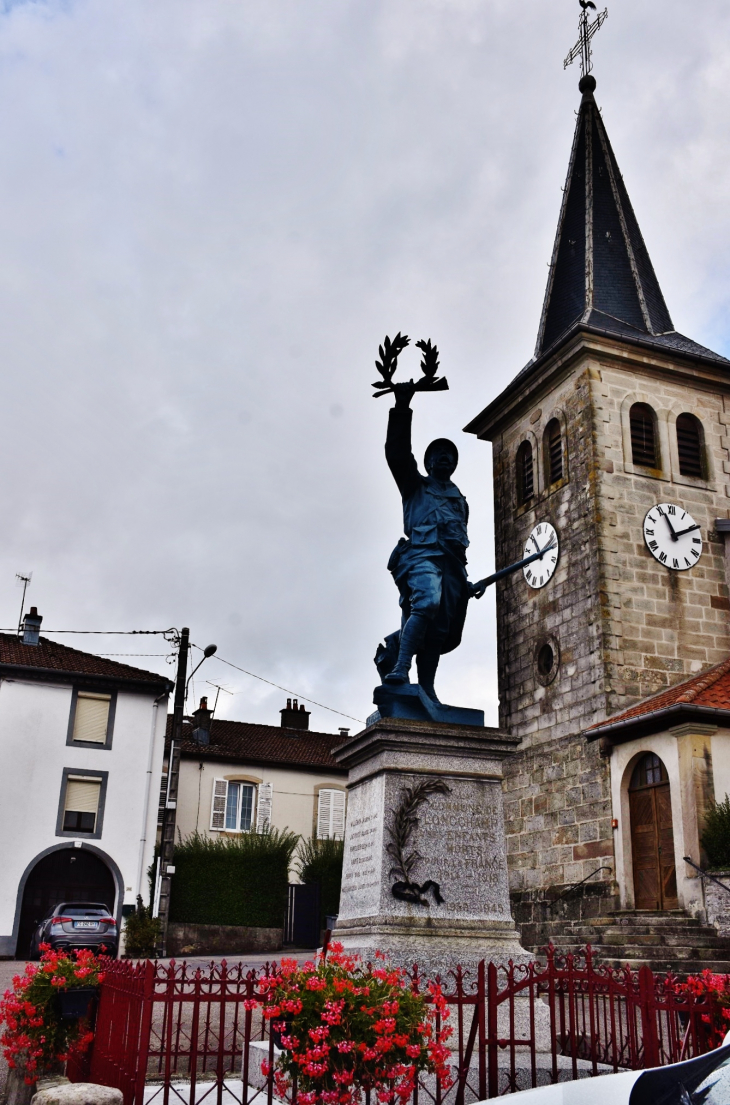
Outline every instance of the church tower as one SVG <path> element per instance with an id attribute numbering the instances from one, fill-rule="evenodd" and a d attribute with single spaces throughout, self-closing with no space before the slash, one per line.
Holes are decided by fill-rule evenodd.
<path id="1" fill-rule="evenodd" d="M 505 791 L 511 886 L 517 919 L 527 923 L 536 914 L 533 903 L 588 876 L 606 898 L 616 894 L 615 822 L 607 749 L 584 735 L 588 727 L 730 656 L 730 605 L 723 544 L 715 520 L 728 518 L 730 455 L 730 362 L 675 331 L 595 99 L 589 59 L 579 86 L 582 95 L 534 358 L 465 429 L 493 445 L 497 569 L 546 546 L 552 526 L 559 545 L 540 561 L 500 582 L 497 595 L 500 725 L 523 741 L 508 770 Z"/>

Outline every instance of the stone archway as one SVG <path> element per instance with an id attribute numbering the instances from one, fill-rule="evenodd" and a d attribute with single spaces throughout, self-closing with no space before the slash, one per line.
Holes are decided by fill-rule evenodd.
<path id="1" fill-rule="evenodd" d="M 655 753 L 647 752 L 640 757 L 634 767 L 629 786 L 630 824 L 635 908 L 639 910 L 666 910 L 678 908 L 678 899 L 670 786 L 665 765 Z"/>
<path id="2" fill-rule="evenodd" d="M 88 848 L 76 848 L 71 845 L 50 850 L 35 861 L 26 873 L 22 892 L 16 949 L 16 957 L 23 959 L 27 957 L 32 934 L 38 922 L 45 917 L 53 906 L 63 901 L 101 901 L 113 911 L 118 894 L 117 880 L 115 874 L 99 852 Z"/>

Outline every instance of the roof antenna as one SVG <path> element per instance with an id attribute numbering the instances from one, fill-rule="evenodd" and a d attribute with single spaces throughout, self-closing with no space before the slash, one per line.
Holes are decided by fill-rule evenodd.
<path id="1" fill-rule="evenodd" d="M 23 630 L 22 623 L 23 619 L 24 605 L 27 588 L 31 581 L 33 573 L 29 572 L 27 575 L 22 573 L 16 573 L 16 579 L 18 582 L 23 584 L 23 590 L 18 627 L 18 637 L 20 637 Z"/>
<path id="2" fill-rule="evenodd" d="M 589 22 L 589 9 L 596 11 L 596 6 L 593 0 L 579 0 L 582 10 L 579 22 L 579 39 L 564 60 L 564 69 L 572 64 L 575 59 L 580 58 L 581 72 L 581 78 L 586 77 L 592 71 L 591 41 L 593 37 L 600 28 L 608 15 L 607 8 L 597 14 L 593 22 Z"/>
<path id="3" fill-rule="evenodd" d="M 233 695 L 237 692 L 233 692 L 223 685 L 219 685 L 207 680 L 206 682 L 217 689 L 217 692 L 213 708 L 211 712 L 214 714 L 216 709 L 219 696 L 221 690 L 230 695 Z"/>

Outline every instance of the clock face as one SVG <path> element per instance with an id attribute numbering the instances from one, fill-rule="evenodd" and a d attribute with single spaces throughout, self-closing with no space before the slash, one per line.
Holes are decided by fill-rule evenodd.
<path id="1" fill-rule="evenodd" d="M 687 511 L 675 504 L 663 503 L 651 508 L 645 517 L 643 527 L 645 542 L 655 559 L 670 569 L 680 571 L 688 570 L 698 562 L 702 552 L 702 540 L 699 526 Z"/>
<path id="2" fill-rule="evenodd" d="M 524 559 L 542 551 L 544 555 L 523 568 L 524 576 L 529 586 L 534 589 L 539 589 L 545 586 L 551 579 L 556 569 L 559 555 L 559 544 L 557 532 L 549 522 L 541 522 L 535 526 L 528 538 L 524 548 Z"/>

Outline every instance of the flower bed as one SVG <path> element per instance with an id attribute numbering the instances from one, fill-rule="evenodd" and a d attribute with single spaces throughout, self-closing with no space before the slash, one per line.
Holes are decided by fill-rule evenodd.
<path id="1" fill-rule="evenodd" d="M 24 974 L 15 976 L 12 989 L 6 991 L 0 1005 L 0 1023 L 3 1027 L 0 1042 L 9 1067 L 23 1072 L 26 1084 L 33 1085 L 42 1074 L 54 1070 L 72 1054 L 80 1054 L 87 1050 L 94 1037 L 87 1020 L 66 1020 L 61 1017 L 58 996 L 61 991 L 97 986 L 103 979 L 101 960 L 90 951 L 75 951 L 73 957 L 51 950 L 48 945 L 41 945 L 42 956 L 39 964 L 27 963 Z"/>
<path id="2" fill-rule="evenodd" d="M 721 1045 L 725 1036 L 730 1030 L 730 975 L 714 974 L 707 968 L 698 976 L 690 976 L 684 983 L 678 983 L 676 989 L 679 994 L 691 995 L 695 1000 L 709 1000 L 711 1012 L 702 1015 L 701 1020 L 706 1032 L 706 1042 L 709 1049 L 713 1049 Z"/>
<path id="3" fill-rule="evenodd" d="M 434 1073 L 444 1091 L 452 1082 L 447 1062 L 450 1053 L 445 1044 L 452 1030 L 441 1022 L 449 1017 L 448 1006 L 437 983 L 427 984 L 427 994 L 419 993 L 403 969 L 391 966 L 379 952 L 376 965 L 362 965 L 358 957 L 345 955 L 341 944 L 333 943 L 327 953 L 299 968 L 295 960 L 282 960 L 278 972 L 263 977 L 257 986 L 263 1002 L 250 1001 L 248 1007 L 263 1003 L 263 1016 L 270 1021 L 272 1031 L 279 1034 L 281 1049 L 273 1074 L 278 1095 L 285 1098 L 296 1080 L 299 1104 L 310 1105 L 320 1101 L 328 1105 L 353 1105 L 362 1089 L 374 1091 L 382 1104 L 407 1100 L 414 1089 L 419 1072 Z M 268 1075 L 268 1063 L 261 1068 Z"/>

